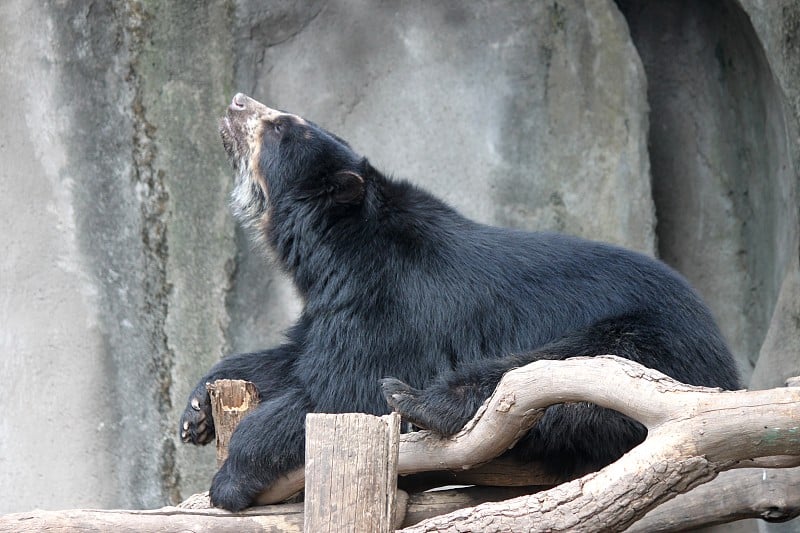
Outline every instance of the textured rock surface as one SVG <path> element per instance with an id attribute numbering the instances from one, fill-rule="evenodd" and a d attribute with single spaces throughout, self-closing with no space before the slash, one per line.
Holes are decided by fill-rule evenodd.
<path id="1" fill-rule="evenodd" d="M 199 374 L 227 352 L 226 329 L 229 323 L 225 303 L 235 263 L 234 225 L 226 205 L 231 181 L 228 163 L 218 148 L 217 122 L 220 111 L 227 104 L 233 70 L 228 6 L 218 1 L 200 9 L 192 2 L 148 2 L 133 34 L 140 49 L 130 74 L 137 98 L 133 107 L 138 124 L 144 124 L 134 141 L 143 145 L 133 153 L 146 194 L 141 207 L 153 223 L 145 226 L 163 229 L 163 234 L 143 237 L 145 252 L 160 269 L 156 292 L 164 314 L 158 327 L 161 338 L 155 358 L 160 367 L 157 403 L 162 426 L 160 486 L 174 502 L 186 495 L 183 487 L 205 487 L 214 471 L 213 450 L 193 450 L 179 442 L 176 423 Z"/>
<path id="2" fill-rule="evenodd" d="M 659 256 L 685 274 L 707 298 L 737 356 L 746 378 L 756 362 L 788 264 L 796 254 L 797 231 L 796 168 L 792 160 L 796 149 L 793 125 L 783 95 L 747 14 L 734 2 L 700 3 L 690 2 L 620 2 L 647 70 L 651 110 L 650 147 L 654 195 L 658 219 Z"/>
<path id="3" fill-rule="evenodd" d="M 800 2 L 788 0 L 774 1 L 741 0 L 742 5 L 748 14 L 768 58 L 769 64 L 780 88 L 780 93 L 777 97 L 786 107 L 786 133 L 788 140 L 788 156 L 779 161 L 785 169 L 788 197 L 784 200 L 795 219 L 789 218 L 781 246 L 786 248 L 787 263 L 781 275 L 780 290 L 750 386 L 754 388 L 767 388 L 782 385 L 786 377 L 800 375 L 800 228 L 797 221 L 798 199 L 798 176 L 800 172 L 800 134 L 798 130 L 798 120 L 790 120 L 800 118 L 800 42 Z M 795 531 L 800 531 L 800 523 L 795 522 Z"/>
<path id="4" fill-rule="evenodd" d="M 102 3 L 81 2 L 36 4 L 5 2 L 0 8 L 3 24 L 1 97 L 4 128 L 0 132 L 4 220 L 0 237 L 5 253 L 2 265 L 2 373 L 14 387 L 0 399 L 0 493 L 4 493 L 0 511 L 34 507 L 99 506 L 154 507 L 179 497 L 180 484 L 206 485 L 213 468 L 213 449 L 205 462 L 176 452 L 175 421 L 200 366 L 209 366 L 224 353 L 226 317 L 224 305 L 235 250 L 226 200 L 230 172 L 217 148 L 216 117 L 231 91 L 232 64 L 226 5 L 186 10 L 174 4 Z M 25 391 L 39 391 L 43 403 L 31 403 Z"/>
<path id="5" fill-rule="evenodd" d="M 486 222 L 526 228 L 558 230 L 616 242 L 662 256 L 689 276 L 712 304 L 747 376 L 757 362 L 752 384 L 765 387 L 779 384 L 800 360 L 797 170 L 800 166 L 797 129 L 800 106 L 800 2 L 787 0 L 668 1 L 420 2 L 211 0 L 186 7 L 180 2 L 0 1 L 0 250 L 0 371 L 9 387 L 0 397 L 0 512 L 57 507 L 155 507 L 206 488 L 214 468 L 213 452 L 178 445 L 175 424 L 189 388 L 207 367 L 228 351 L 254 350 L 274 344 L 300 307 L 287 282 L 234 226 L 226 208 L 230 177 L 216 134 L 216 120 L 236 89 L 275 105 L 303 114 L 348 138 L 379 167 L 427 187 L 470 216 Z"/>

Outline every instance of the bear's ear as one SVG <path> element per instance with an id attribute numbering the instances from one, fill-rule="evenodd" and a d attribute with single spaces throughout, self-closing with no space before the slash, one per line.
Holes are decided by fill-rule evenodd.
<path id="1" fill-rule="evenodd" d="M 354 171 L 342 170 L 334 174 L 329 178 L 328 185 L 328 191 L 334 201 L 340 204 L 357 204 L 362 201 L 364 194 L 364 180 L 362 176 Z"/>

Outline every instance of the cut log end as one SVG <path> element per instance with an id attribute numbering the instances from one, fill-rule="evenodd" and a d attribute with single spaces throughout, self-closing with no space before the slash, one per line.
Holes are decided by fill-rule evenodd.
<path id="1" fill-rule="evenodd" d="M 246 414 L 255 408 L 259 402 L 259 394 L 255 385 L 251 382 L 240 380 L 219 380 L 205 384 L 210 397 L 215 428 L 216 438 L 217 463 L 219 468 L 228 457 L 228 448 L 231 437 L 236 427 Z"/>

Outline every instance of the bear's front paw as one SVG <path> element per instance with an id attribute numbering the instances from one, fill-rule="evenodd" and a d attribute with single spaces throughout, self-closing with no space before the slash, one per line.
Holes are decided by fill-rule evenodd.
<path id="1" fill-rule="evenodd" d="M 236 479 L 230 474 L 227 461 L 214 476 L 209 493 L 211 503 L 216 507 L 222 508 L 234 512 L 238 512 L 246 508 L 251 505 L 255 497 L 260 491 L 257 487 L 251 487 L 247 479 L 242 478 Z"/>
<path id="2" fill-rule="evenodd" d="M 205 383 L 200 386 L 198 386 L 192 394 L 180 420 L 180 435 L 183 442 L 199 445 L 204 445 L 212 441 L 215 436 L 215 430 L 212 416 L 209 396 L 205 388 Z"/>

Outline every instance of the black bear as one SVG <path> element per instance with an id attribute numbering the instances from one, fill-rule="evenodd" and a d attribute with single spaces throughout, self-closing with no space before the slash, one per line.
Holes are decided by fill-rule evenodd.
<path id="1" fill-rule="evenodd" d="M 232 197 L 235 216 L 261 240 L 291 277 L 304 302 L 303 312 L 280 346 L 258 353 L 234 355 L 222 359 L 199 381 L 181 420 L 181 436 L 186 443 L 207 444 L 215 435 L 205 383 L 223 377 L 254 381 L 262 396 L 261 405 L 241 422 L 230 442 L 229 457 L 214 478 L 210 492 L 212 503 L 233 511 L 246 507 L 281 475 L 302 465 L 304 458 L 304 418 L 308 412 L 387 414 L 388 402 L 414 425 L 445 434 L 457 432 L 492 392 L 504 372 L 538 359 L 617 354 L 661 371 L 685 383 L 734 389 L 740 386 L 734 362 L 707 307 L 681 276 L 657 260 L 614 246 L 556 234 L 525 232 L 474 223 L 431 195 L 408 182 L 387 178 L 337 136 L 298 116 L 274 110 L 240 93 L 233 98 L 220 127 L 223 144 L 237 176 Z M 644 427 L 621 414 L 584 403 L 551 407 L 536 427 L 514 448 L 523 458 L 538 459 L 557 472 L 573 475 L 605 466 L 644 439 Z"/>

